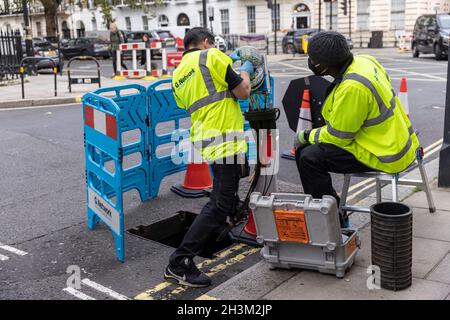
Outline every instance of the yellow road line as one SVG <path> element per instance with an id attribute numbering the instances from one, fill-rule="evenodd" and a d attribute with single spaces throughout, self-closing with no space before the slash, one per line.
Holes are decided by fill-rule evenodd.
<path id="1" fill-rule="evenodd" d="M 213 277 L 216 274 L 224 270 L 229 267 L 238 263 L 245 259 L 247 257 L 261 250 L 261 248 L 252 248 L 250 249 L 245 251 L 239 254 L 238 255 L 227 260 L 223 263 L 217 265 L 213 268 L 207 273 L 206 273 L 209 277 Z M 185 286 L 179 286 L 169 293 L 166 297 L 162 298 L 162 300 L 165 300 L 172 296 L 180 294 L 184 292 L 189 288 Z"/>
<path id="2" fill-rule="evenodd" d="M 205 294 L 201 296 L 200 296 L 194 300 L 218 300 L 217 298 L 210 296 L 206 294 Z"/>
<path id="3" fill-rule="evenodd" d="M 234 252 L 243 248 L 248 247 L 243 244 L 236 244 L 230 248 L 221 252 L 213 259 L 203 261 L 197 264 L 197 266 L 200 270 L 228 256 Z M 165 281 L 160 283 L 154 287 L 141 293 L 137 295 L 134 299 L 139 300 L 154 300 L 152 295 L 158 292 L 163 290 L 172 285 L 175 284 L 171 282 Z"/>

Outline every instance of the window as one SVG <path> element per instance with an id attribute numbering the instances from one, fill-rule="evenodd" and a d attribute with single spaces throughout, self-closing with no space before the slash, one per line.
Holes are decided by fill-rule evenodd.
<path id="1" fill-rule="evenodd" d="M 177 20 L 177 26 L 188 26 L 190 25 L 190 21 L 188 16 L 186 14 L 182 13 L 178 15 Z"/>
<path id="2" fill-rule="evenodd" d="M 248 33 L 255 33 L 256 31 L 256 27 L 255 10 L 255 6 L 247 6 L 247 13 Z"/>
<path id="3" fill-rule="evenodd" d="M 158 18 L 158 26 L 161 27 L 165 27 L 169 26 L 169 21 L 168 17 L 164 15 L 160 15 Z"/>
<path id="4" fill-rule="evenodd" d="M 276 4 L 271 11 L 272 17 L 271 16 L 272 22 L 272 31 L 279 30 L 280 28 L 280 4 Z"/>
<path id="5" fill-rule="evenodd" d="M 358 0 L 357 3 L 357 26 L 358 30 L 362 30 L 364 31 L 369 30 L 370 14 L 370 0 Z"/>
<path id="6" fill-rule="evenodd" d="M 130 17 L 125 17 L 125 21 L 126 29 L 127 31 L 131 31 L 132 30 L 131 21 Z"/>
<path id="7" fill-rule="evenodd" d="M 92 23 L 92 29 L 93 31 L 97 31 L 98 27 L 97 29 L 97 22 L 95 17 L 93 17 L 91 21 Z"/>
<path id="8" fill-rule="evenodd" d="M 405 24 L 405 0 L 391 0 L 391 29 L 394 30 L 404 30 Z"/>
<path id="9" fill-rule="evenodd" d="M 229 10 L 227 9 L 222 9 L 221 11 L 220 9 L 221 23 L 221 28 L 222 34 L 226 35 L 229 34 L 230 29 L 229 24 Z"/>
<path id="10" fill-rule="evenodd" d="M 42 27 L 41 22 L 36 22 L 36 24 L 37 36 L 40 37 L 42 36 Z"/>
<path id="11" fill-rule="evenodd" d="M 326 21 L 327 29 L 332 30 L 337 30 L 337 18 L 338 6 L 338 2 L 336 1 L 332 2 L 328 2 L 330 3 L 326 4 Z M 330 24 L 330 13 L 331 15 L 331 27 Z M 330 9 L 330 5 L 331 3 L 331 7 Z"/>
<path id="12" fill-rule="evenodd" d="M 148 17 L 146 16 L 142 16 L 143 31 L 144 30 L 149 30 Z"/>

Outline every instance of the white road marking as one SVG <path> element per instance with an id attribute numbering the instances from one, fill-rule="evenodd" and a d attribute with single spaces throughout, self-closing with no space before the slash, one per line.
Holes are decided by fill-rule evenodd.
<path id="1" fill-rule="evenodd" d="M 430 79 L 435 79 L 443 81 L 447 81 L 447 79 L 445 78 L 427 74 L 426 73 L 422 73 L 410 71 L 405 70 L 401 69 L 393 68 L 386 67 L 385 69 L 388 71 L 395 71 L 401 73 L 403 73 L 409 75 L 414 75 L 424 77 L 426 77 Z"/>
<path id="2" fill-rule="evenodd" d="M 296 69 L 309 72 L 310 74 L 311 72 L 311 70 L 309 68 L 296 66 L 292 65 L 288 63 L 280 62 L 276 62 L 279 64 L 287 67 Z"/>
<path id="3" fill-rule="evenodd" d="M 106 294 L 113 298 L 117 300 L 129 300 L 131 299 L 127 297 L 116 292 L 109 288 L 103 286 L 93 281 L 86 278 L 82 280 L 82 283 L 96 290 Z"/>
<path id="4" fill-rule="evenodd" d="M 22 256 L 27 255 L 27 252 L 25 252 L 21 250 L 15 248 L 7 245 L 4 245 L 0 243 L 0 249 L 2 249 L 8 251 L 17 255 Z"/>
<path id="5" fill-rule="evenodd" d="M 71 287 L 68 287 L 63 289 L 63 291 L 72 295 L 79 299 L 84 300 L 96 300 L 96 299 L 81 292 Z"/>
<path id="6" fill-rule="evenodd" d="M 5 255 L 0 254 L 0 261 L 5 261 L 9 259 L 9 257 L 7 256 L 3 256 Z"/>

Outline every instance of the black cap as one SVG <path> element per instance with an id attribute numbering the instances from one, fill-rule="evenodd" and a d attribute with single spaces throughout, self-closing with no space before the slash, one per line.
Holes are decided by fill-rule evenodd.
<path id="1" fill-rule="evenodd" d="M 319 63 L 326 66 L 340 66 L 352 56 L 352 54 L 348 45 L 345 37 L 341 34 L 337 32 L 331 31 L 327 31 L 325 32 L 320 32 L 315 35 L 309 40 L 308 45 L 308 55 L 315 63 Z"/>

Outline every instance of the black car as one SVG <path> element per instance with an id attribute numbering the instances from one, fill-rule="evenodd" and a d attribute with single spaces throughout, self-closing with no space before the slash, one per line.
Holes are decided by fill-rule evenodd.
<path id="1" fill-rule="evenodd" d="M 175 38 L 171 32 L 167 30 L 147 30 L 145 31 L 124 31 L 125 39 L 126 37 L 126 42 L 130 43 L 137 42 L 142 42 L 143 36 L 147 35 L 149 39 L 149 43 L 158 42 L 164 42 L 166 47 L 167 51 L 177 51 L 177 48 Z M 162 55 L 160 50 L 151 50 L 151 55 L 152 59 Z M 124 54 L 125 57 L 131 57 L 131 51 L 125 51 Z M 138 57 L 140 56 L 141 52 L 137 52 Z"/>
<path id="2" fill-rule="evenodd" d="M 76 56 L 89 56 L 106 58 L 110 58 L 111 54 L 110 45 L 107 41 L 97 38 L 83 38 L 71 39 L 60 49 L 66 59 L 69 59 Z"/>
<path id="3" fill-rule="evenodd" d="M 429 15 L 424 15 L 419 17 L 416 21 L 413 33 L 412 47 L 413 57 L 417 58 L 422 53 L 434 53 L 437 61 L 448 57 L 448 53 L 450 33 L 450 14 L 431 14 Z"/>
<path id="4" fill-rule="evenodd" d="M 283 53 L 295 53 L 293 52 L 301 53 L 305 53 L 303 52 L 302 43 L 302 36 L 305 35 L 310 35 L 319 31 L 318 29 L 299 29 L 297 30 L 292 30 L 287 32 L 287 34 L 283 37 L 282 41 L 282 45 Z"/>
<path id="5" fill-rule="evenodd" d="M 36 69 L 39 70 L 44 69 L 53 68 L 53 63 L 46 58 L 52 59 L 56 67 L 58 72 L 63 69 L 64 61 L 63 56 L 59 57 L 58 49 L 51 44 L 50 42 L 43 40 L 39 38 L 32 38 L 32 48 L 36 63 Z M 23 40 L 22 47 L 24 57 L 26 57 L 26 44 Z"/>

